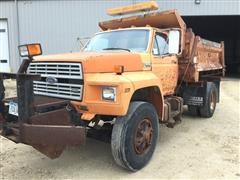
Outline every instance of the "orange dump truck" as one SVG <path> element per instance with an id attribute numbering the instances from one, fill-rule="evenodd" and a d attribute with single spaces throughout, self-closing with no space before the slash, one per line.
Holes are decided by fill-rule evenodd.
<path id="1" fill-rule="evenodd" d="M 164 124 L 171 128 L 180 121 L 184 106 L 188 105 L 188 111 L 194 115 L 206 118 L 213 116 L 216 105 L 219 100 L 220 79 L 224 74 L 224 44 L 209 41 L 201 38 L 193 33 L 191 29 L 187 27 L 183 20 L 176 10 L 161 12 L 149 12 L 142 15 L 135 15 L 98 23 L 102 31 L 89 40 L 81 52 L 42 56 L 40 44 L 27 44 L 19 47 L 20 55 L 26 58 L 16 74 L 6 73 L 0 73 L 0 113 L 1 135 L 15 142 L 29 145 L 51 158 L 59 157 L 66 146 L 74 146 L 83 144 L 87 136 L 110 141 L 112 150 L 112 154 L 117 164 L 129 170 L 136 171 L 142 168 L 149 162 L 155 149 L 159 134 L 159 124 Z M 108 13 L 112 15 L 121 15 L 144 10 L 149 11 L 157 8 L 156 2 L 152 2 L 111 9 Z M 4 98 L 4 90 L 3 79 L 17 79 L 17 97 Z"/>

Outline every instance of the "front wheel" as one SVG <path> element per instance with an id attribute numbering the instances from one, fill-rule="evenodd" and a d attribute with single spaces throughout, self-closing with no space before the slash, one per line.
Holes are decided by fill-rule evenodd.
<path id="1" fill-rule="evenodd" d="M 149 162 L 152 156 L 155 149 L 158 138 L 159 130 L 159 126 L 158 117 L 154 106 L 149 103 L 143 102 L 132 102 L 129 107 L 128 112 L 126 116 L 119 117 L 117 118 L 113 127 L 111 142 L 112 154 L 117 164 L 129 170 L 134 171 L 140 170 L 142 168 Z"/>

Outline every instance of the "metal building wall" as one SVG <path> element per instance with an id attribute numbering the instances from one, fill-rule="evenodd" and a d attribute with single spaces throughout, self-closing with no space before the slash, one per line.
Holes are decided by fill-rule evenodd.
<path id="1" fill-rule="evenodd" d="M 23 1 L 18 2 L 19 15 L 20 43 L 40 42 L 43 46 L 43 50 L 45 54 L 74 51 L 78 51 L 80 43 L 78 38 L 88 37 L 98 31 L 98 22 L 109 18 L 106 14 L 106 9 L 119 6 L 126 5 L 133 3 L 142 2 L 147 0 L 119 0 L 115 1 L 97 0 L 71 0 L 73 1 L 65 0 L 45 0 Z M 201 0 L 200 4 L 196 5 L 194 0 L 158 0 L 158 4 L 160 5 L 160 10 L 164 10 L 176 8 L 180 11 L 182 15 L 223 15 L 240 14 L 240 0 Z"/>
<path id="2" fill-rule="evenodd" d="M 16 18 L 17 20 L 16 6 L 16 2 L 12 1 L 0 1 L 0 19 L 7 19 L 8 23 L 8 27 L 9 43 L 9 49 L 10 61 L 11 71 L 16 71 L 16 69 L 20 63 L 20 61 L 17 48 L 18 46 L 18 28 Z"/>
<path id="3" fill-rule="evenodd" d="M 44 54 L 77 51 L 80 49 L 80 43 L 78 39 L 83 37 L 87 37 L 91 36 L 99 30 L 98 26 L 98 22 L 105 19 L 109 18 L 106 14 L 106 9 L 113 7 L 129 4 L 129 1 L 100 1 L 96 0 L 90 1 L 67 1 L 63 0 L 59 1 L 19 1 L 19 12 L 20 42 L 23 43 L 40 42 L 42 45 Z"/>
<path id="4" fill-rule="evenodd" d="M 211 15 L 240 15 L 240 0 L 157 0 L 161 10 L 177 9 L 181 14 L 181 15 L 188 16 L 195 16 L 202 15 L 206 16 Z M 135 0 L 135 2 L 145 2 L 145 0 Z M 196 4 L 195 1 L 200 1 L 200 4 Z"/>

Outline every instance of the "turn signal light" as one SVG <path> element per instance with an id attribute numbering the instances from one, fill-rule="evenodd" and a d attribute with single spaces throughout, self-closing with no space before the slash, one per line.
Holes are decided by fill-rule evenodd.
<path id="1" fill-rule="evenodd" d="M 119 75 L 121 75 L 124 71 L 124 66 L 120 65 L 118 65 L 114 67 L 114 72 Z"/>

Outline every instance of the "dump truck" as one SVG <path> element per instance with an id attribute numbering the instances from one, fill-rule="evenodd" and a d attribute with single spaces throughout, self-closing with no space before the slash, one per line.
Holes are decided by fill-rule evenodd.
<path id="1" fill-rule="evenodd" d="M 41 45 L 37 43 L 19 46 L 20 55 L 24 58 L 17 73 L 0 73 L 0 113 L 1 135 L 17 143 L 23 143 L 29 145 L 51 158 L 56 158 L 60 156 L 66 146 L 76 146 L 84 144 L 87 136 L 106 141 L 111 143 L 112 155 L 117 164 L 131 171 L 137 171 L 144 167 L 150 160 L 155 150 L 159 135 L 159 125 L 162 124 L 172 128 L 181 121 L 183 110 L 186 106 L 190 114 L 204 118 L 209 118 L 213 116 L 216 106 L 220 99 L 220 81 L 225 72 L 224 53 L 224 43 L 213 42 L 202 38 L 197 35 L 187 26 L 177 10 L 157 11 L 158 6 L 155 1 L 110 9 L 107 13 L 112 16 L 122 16 L 99 23 L 101 30 L 91 38 L 80 52 L 75 52 L 52 55 L 42 55 Z M 17 85 L 17 97 L 4 97 L 5 89 L 3 79 L 16 79 Z"/>

